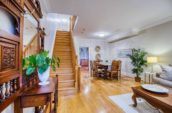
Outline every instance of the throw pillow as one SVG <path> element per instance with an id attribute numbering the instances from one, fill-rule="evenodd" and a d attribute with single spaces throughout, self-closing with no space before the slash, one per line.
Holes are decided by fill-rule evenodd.
<path id="1" fill-rule="evenodd" d="M 160 76 L 160 78 L 167 80 L 172 81 L 172 67 L 168 66 L 161 66 L 162 72 Z"/>

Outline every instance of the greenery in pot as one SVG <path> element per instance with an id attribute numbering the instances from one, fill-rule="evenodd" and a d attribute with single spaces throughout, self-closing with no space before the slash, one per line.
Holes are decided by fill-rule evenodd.
<path id="1" fill-rule="evenodd" d="M 148 53 L 143 50 L 139 49 L 132 49 L 132 54 L 130 55 L 128 55 L 131 60 L 131 62 L 133 66 L 132 73 L 135 74 L 136 74 L 135 80 L 136 82 L 140 82 L 141 81 L 140 77 L 139 77 L 144 70 L 144 67 L 148 66 L 147 65 L 147 61 L 145 57 L 146 57 L 147 54 Z"/>
<path id="2" fill-rule="evenodd" d="M 30 56 L 23 59 L 23 69 L 26 69 L 26 75 L 28 75 L 28 76 L 32 74 L 33 72 L 37 71 L 41 74 L 43 74 L 49 67 L 50 65 L 52 69 L 54 71 L 56 71 L 56 67 L 59 67 L 60 61 L 61 60 L 57 57 L 51 57 L 53 58 L 48 57 L 48 53 L 50 52 L 46 51 L 41 51 L 40 53 L 33 55 Z"/>

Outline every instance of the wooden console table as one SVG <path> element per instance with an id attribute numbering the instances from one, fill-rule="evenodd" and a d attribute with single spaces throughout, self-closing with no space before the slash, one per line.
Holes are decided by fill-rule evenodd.
<path id="1" fill-rule="evenodd" d="M 35 113 L 38 113 L 43 110 L 44 112 L 42 113 L 57 113 L 57 108 L 56 110 L 57 104 L 58 93 L 57 86 L 58 88 L 57 81 L 58 81 L 57 78 L 51 78 L 50 76 L 49 80 L 50 84 L 43 86 L 38 85 L 38 84 L 34 87 L 26 91 L 22 94 L 18 100 L 16 100 L 15 105 L 15 113 L 23 113 L 23 108 L 31 107 L 35 107 Z M 52 106 L 54 102 L 54 109 Z"/>
<path id="2" fill-rule="evenodd" d="M 137 101 L 136 98 L 140 98 L 139 97 L 144 99 L 149 103 L 158 109 L 160 109 L 165 113 L 172 113 L 172 91 L 170 90 L 169 94 L 158 94 L 147 91 L 142 88 L 141 87 L 141 86 L 137 87 L 132 87 L 133 93 L 134 93 L 132 98 L 134 103 L 134 107 L 138 106 L 137 105 Z"/>

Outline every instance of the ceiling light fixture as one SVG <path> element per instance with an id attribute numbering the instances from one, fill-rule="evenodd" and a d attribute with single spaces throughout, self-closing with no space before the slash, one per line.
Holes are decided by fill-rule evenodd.
<path id="1" fill-rule="evenodd" d="M 110 35 L 109 34 L 108 32 L 98 32 L 93 35 L 97 37 L 103 38 Z"/>
<path id="2" fill-rule="evenodd" d="M 99 37 L 104 37 L 106 35 L 103 33 L 98 34 Z"/>

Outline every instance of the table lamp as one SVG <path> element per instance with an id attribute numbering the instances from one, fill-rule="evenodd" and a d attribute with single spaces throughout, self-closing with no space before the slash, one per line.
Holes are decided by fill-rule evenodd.
<path id="1" fill-rule="evenodd" d="M 158 58 L 156 57 L 147 57 L 147 62 L 150 64 L 152 64 L 152 73 L 153 71 L 153 65 L 158 62 Z"/>

